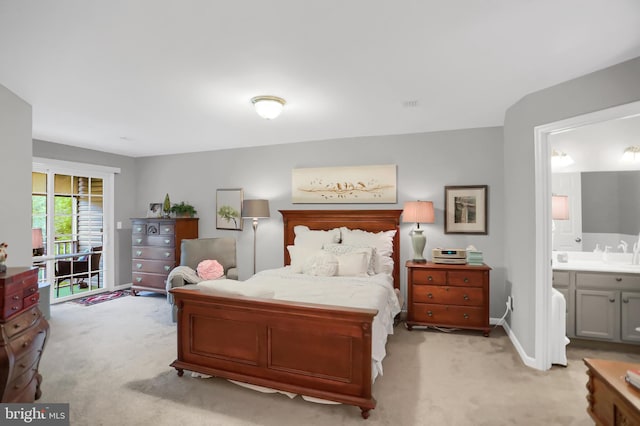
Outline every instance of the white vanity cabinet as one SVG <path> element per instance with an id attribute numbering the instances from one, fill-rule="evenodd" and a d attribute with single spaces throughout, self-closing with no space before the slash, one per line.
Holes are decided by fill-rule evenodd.
<path id="1" fill-rule="evenodd" d="M 573 271 L 569 273 L 575 275 L 575 333 L 576 337 L 627 343 L 640 343 L 640 332 L 636 331 L 636 327 L 640 327 L 640 275 L 609 272 L 595 272 Z"/>

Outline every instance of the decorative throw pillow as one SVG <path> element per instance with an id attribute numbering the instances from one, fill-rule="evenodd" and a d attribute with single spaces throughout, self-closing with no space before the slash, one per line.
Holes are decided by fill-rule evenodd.
<path id="1" fill-rule="evenodd" d="M 371 247 L 375 248 L 374 267 L 375 273 L 385 273 L 392 274 L 394 265 L 392 257 L 393 251 L 393 239 L 396 234 L 396 230 L 381 231 L 376 233 L 357 229 L 353 230 L 345 227 L 341 228 L 342 243 L 355 246 L 367 247 Z"/>
<path id="2" fill-rule="evenodd" d="M 222 265 L 216 260 L 203 260 L 198 264 L 196 272 L 197 272 L 198 276 L 204 280 L 213 280 L 218 279 L 224 276 L 224 269 Z"/>
<path id="3" fill-rule="evenodd" d="M 337 276 L 358 276 L 362 277 L 367 276 L 368 263 L 366 253 L 362 252 L 353 252 L 337 256 L 338 262 L 338 267 Z"/>
<path id="4" fill-rule="evenodd" d="M 374 268 L 375 250 L 370 247 L 361 247 L 344 244 L 325 244 L 322 249 L 335 255 L 342 255 L 350 253 L 364 253 L 366 257 L 367 265 L 367 272 L 369 275 L 373 275 L 376 273 Z"/>
<path id="5" fill-rule="evenodd" d="M 318 252 L 320 250 L 317 248 L 300 246 L 292 245 L 287 246 L 290 257 L 290 264 L 292 272 L 297 273 L 303 273 L 303 269 L 307 260 Z"/>
<path id="6" fill-rule="evenodd" d="M 316 252 L 316 254 L 308 258 L 303 268 L 303 273 L 308 275 L 319 276 L 332 276 L 336 275 L 338 268 L 338 259 L 332 254 L 322 250 Z"/>

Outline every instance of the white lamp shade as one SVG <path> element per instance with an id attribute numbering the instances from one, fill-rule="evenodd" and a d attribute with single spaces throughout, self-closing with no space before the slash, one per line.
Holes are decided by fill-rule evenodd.
<path id="1" fill-rule="evenodd" d="M 552 195 L 552 220 L 569 220 L 569 203 L 567 195 Z"/>
<path id="2" fill-rule="evenodd" d="M 270 120 L 278 117 L 281 113 L 286 102 L 284 99 L 273 96 L 258 96 L 260 97 L 255 97 L 251 100 L 256 110 L 257 114 L 266 119 Z"/>
<path id="3" fill-rule="evenodd" d="M 435 215 L 432 201 L 411 201 L 409 202 L 405 202 L 403 212 L 403 222 L 422 223 L 434 223 L 435 219 Z"/>
<path id="4" fill-rule="evenodd" d="M 268 200 L 244 200 L 242 206 L 242 218 L 270 218 L 269 205 Z"/>

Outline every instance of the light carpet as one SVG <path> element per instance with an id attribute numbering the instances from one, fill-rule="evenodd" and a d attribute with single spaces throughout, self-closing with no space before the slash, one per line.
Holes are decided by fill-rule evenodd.
<path id="1" fill-rule="evenodd" d="M 593 425 L 586 411 L 586 369 L 581 358 L 590 357 L 640 362 L 640 353 L 634 349 L 628 353 L 606 349 L 569 348 L 569 365 L 542 372 L 525 367 L 501 327 L 493 330 L 489 339 L 476 332 L 407 331 L 401 323 L 388 341 L 383 375 L 374 382 L 373 392 L 378 404 L 367 421 L 362 419 L 358 407 L 317 404 L 279 394 L 264 394 L 240 387 L 222 379 L 198 379 L 186 374 L 180 378 L 169 365 L 176 357 L 176 328 L 170 319 L 170 307 L 162 295 L 144 293 L 140 296 L 130 296 L 87 307 L 72 303 L 51 306 L 50 332 L 40 366 L 43 377 L 41 403 L 70 402 L 71 425 L 225 425 L 369 425 L 438 425 Z"/>

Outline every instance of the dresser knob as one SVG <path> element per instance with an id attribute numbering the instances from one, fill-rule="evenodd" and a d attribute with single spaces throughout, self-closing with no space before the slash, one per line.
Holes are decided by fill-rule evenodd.
<path id="1" fill-rule="evenodd" d="M 167 258 L 171 256 L 171 253 L 167 252 L 165 253 L 165 257 L 167 257 Z"/>
<path id="2" fill-rule="evenodd" d="M 19 366 L 21 368 L 26 368 L 26 365 L 24 363 L 20 363 Z"/>
<path id="3" fill-rule="evenodd" d="M 37 300 L 35 299 L 37 298 L 34 297 L 30 298 L 31 303 L 32 302 L 35 302 Z"/>
<path id="4" fill-rule="evenodd" d="M 19 309 L 17 306 L 12 306 L 11 309 L 15 311 Z"/>
<path id="5" fill-rule="evenodd" d="M 137 252 L 136 250 L 136 255 L 139 256 L 143 255 L 142 254 L 142 251 L 138 250 Z"/>
<path id="6" fill-rule="evenodd" d="M 464 315 L 463 313 L 463 318 L 466 319 L 470 318 L 469 317 L 469 315 L 465 313 Z"/>
<path id="7" fill-rule="evenodd" d="M 136 266 L 139 270 L 140 269 L 142 268 L 142 264 L 138 263 L 137 262 Z"/>
<path id="8" fill-rule="evenodd" d="M 623 303 L 629 303 L 629 298 L 624 298 L 622 299 Z"/>
<path id="9" fill-rule="evenodd" d="M 166 239 L 164 240 L 165 244 L 168 244 L 172 241 L 170 239 Z"/>
<path id="10" fill-rule="evenodd" d="M 142 227 L 138 227 L 137 229 L 136 227 L 136 232 L 142 232 Z"/>
<path id="11" fill-rule="evenodd" d="M 171 268 L 167 265 L 164 266 L 165 271 L 169 271 Z"/>
<path id="12" fill-rule="evenodd" d="M 428 281 L 433 281 L 433 277 L 432 276 L 428 276 L 427 280 L 428 278 Z"/>
<path id="13" fill-rule="evenodd" d="M 22 347 L 26 347 L 29 346 L 29 345 L 31 342 L 27 340 L 28 341 L 23 342 Z"/>
<path id="14" fill-rule="evenodd" d="M 136 239 L 137 244 L 138 243 L 141 243 L 143 241 L 141 240 L 143 239 L 140 238 Z"/>
<path id="15" fill-rule="evenodd" d="M 430 318 L 431 317 L 433 316 L 433 312 L 429 310 L 428 312 L 427 310 L 427 314 Z"/>
<path id="16" fill-rule="evenodd" d="M 14 324 L 14 329 L 17 329 L 21 327 L 21 325 L 19 324 Z"/>
<path id="17" fill-rule="evenodd" d="M 463 281 L 466 283 L 470 282 L 469 281 L 469 279 L 465 277 Z"/>
<path id="18" fill-rule="evenodd" d="M 13 298 L 11 299 L 15 300 L 19 300 L 19 297 L 15 295 L 11 297 Z"/>
<path id="19" fill-rule="evenodd" d="M 165 232 L 168 232 L 166 233 L 170 232 L 170 228 L 165 228 Z"/>
<path id="20" fill-rule="evenodd" d="M 433 299 L 433 297 L 432 293 L 428 293 L 427 296 L 427 297 L 431 299 L 432 297 Z"/>
<path id="21" fill-rule="evenodd" d="M 470 300 L 469 299 L 468 295 L 464 294 L 463 297 L 464 300 L 466 301 Z"/>
<path id="22" fill-rule="evenodd" d="M 615 298 L 614 297 L 610 297 L 609 300 L 609 302 L 613 303 L 614 301 L 615 303 Z"/>
<path id="23" fill-rule="evenodd" d="M 142 282 L 142 278 L 140 277 L 136 277 L 136 282 L 138 282 L 138 283 Z"/>
<path id="24" fill-rule="evenodd" d="M 32 293 L 33 293 L 37 290 L 35 288 L 31 288 L 30 291 Z"/>

